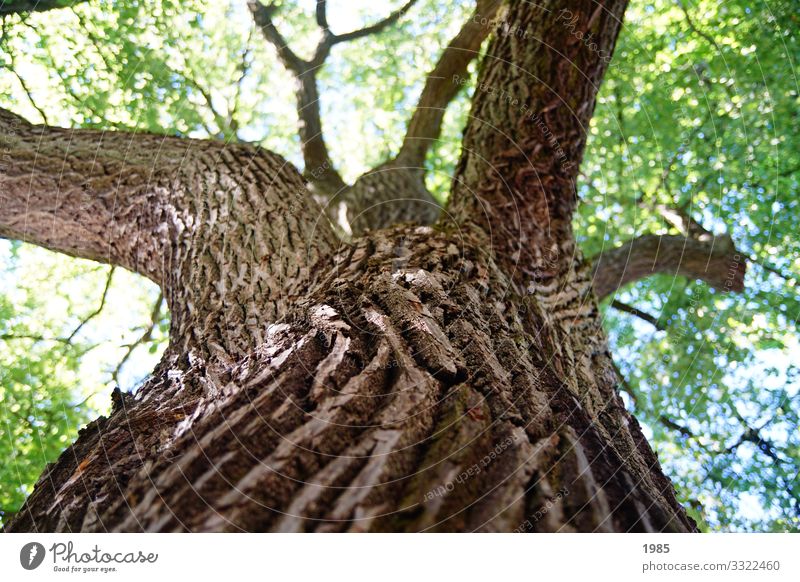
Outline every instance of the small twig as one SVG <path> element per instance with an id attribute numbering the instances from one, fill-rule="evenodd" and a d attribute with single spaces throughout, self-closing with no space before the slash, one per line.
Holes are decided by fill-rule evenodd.
<path id="1" fill-rule="evenodd" d="M 184 70 L 177 73 L 185 79 L 188 84 L 202 96 L 218 127 L 219 131 L 227 138 L 231 131 L 228 122 L 228 116 L 222 114 L 214 105 L 212 96 L 209 91 L 202 86 L 188 71 Z M 212 136 L 215 132 L 211 131 L 207 126 L 206 129 Z"/>
<path id="2" fill-rule="evenodd" d="M 661 414 L 658 419 L 661 424 L 666 427 L 679 433 L 683 436 L 689 438 L 697 439 L 697 436 L 689 429 L 675 422 L 666 416 Z"/>
<path id="3" fill-rule="evenodd" d="M 664 331 L 666 328 L 659 321 L 659 319 L 635 307 L 616 300 L 612 300 L 611 306 L 616 309 L 635 316 L 652 325 L 659 331 Z"/>
<path id="4" fill-rule="evenodd" d="M 611 361 L 617 376 L 619 380 L 619 387 L 627 393 L 635 407 L 637 403 L 637 397 L 634 391 L 630 385 L 622 371 L 617 364 L 615 360 L 611 357 Z"/>
<path id="5" fill-rule="evenodd" d="M 108 294 L 116 267 L 112 266 L 109 271 L 106 282 L 104 287 L 99 305 L 96 309 L 80 322 L 80 323 L 72 332 L 68 337 L 66 341 L 71 342 L 75 336 L 79 333 L 84 326 L 101 313 L 105 306 Z"/>
<path id="6" fill-rule="evenodd" d="M 722 52 L 719 46 L 715 40 L 708 34 L 697 27 L 692 18 L 687 8 L 682 0 L 677 0 L 677 2 L 684 14 L 688 23 L 690 28 L 697 34 L 706 40 L 710 43 L 716 48 L 718 52 Z"/>
<path id="7" fill-rule="evenodd" d="M 249 60 L 252 50 L 251 48 L 254 29 L 251 27 L 245 49 L 242 54 L 242 57 L 238 67 L 239 76 L 235 84 L 235 92 L 233 97 L 232 104 L 229 108 L 227 119 L 229 127 L 234 137 L 239 130 L 239 124 L 236 118 L 239 108 L 242 90 L 243 82 L 250 70 L 251 66 Z"/>
<path id="8" fill-rule="evenodd" d="M 70 342 L 67 338 L 47 337 L 35 334 L 0 334 L 0 340 L 8 341 L 15 340 L 30 340 L 40 342 L 55 342 L 69 344 Z"/>
<path id="9" fill-rule="evenodd" d="M 129 359 L 135 349 L 144 343 L 150 340 L 153 332 L 160 319 L 161 308 L 163 300 L 163 292 L 160 292 L 151 312 L 150 319 L 150 323 L 141 336 L 132 343 L 127 346 L 127 351 L 112 373 L 112 378 L 115 383 L 119 385 L 118 377 L 121 370 L 124 365 Z"/>
<path id="10" fill-rule="evenodd" d="M 9 71 L 15 76 L 27 97 L 28 101 L 40 115 L 45 125 L 49 125 L 49 121 L 45 112 L 36 102 L 33 97 L 32 93 L 25 80 L 17 71 L 16 63 L 14 53 L 10 46 L 5 42 L 7 38 L 6 29 L 6 20 L 2 19 L 2 40 L 9 58 L 10 64 Z"/>

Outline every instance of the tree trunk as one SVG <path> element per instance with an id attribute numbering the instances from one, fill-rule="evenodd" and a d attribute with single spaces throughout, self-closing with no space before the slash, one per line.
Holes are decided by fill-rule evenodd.
<path id="1" fill-rule="evenodd" d="M 358 241 L 333 257 L 324 275 L 282 320 L 265 329 L 265 343 L 228 368 L 170 353 L 135 397 L 120 398 L 110 418 L 96 420 L 43 476 L 9 531 L 157 531 L 278 530 L 282 531 L 379 530 L 683 531 L 693 529 L 634 420 L 622 407 L 607 354 L 596 354 L 589 369 L 575 359 L 572 340 L 545 314 L 535 296 L 516 297 L 509 280 L 474 242 L 422 227 L 391 230 Z"/>
<path id="2" fill-rule="evenodd" d="M 530 111 L 539 112 L 562 141 L 566 165 L 552 143 L 535 144 L 541 125 L 515 114 L 494 95 L 476 92 L 474 120 L 468 127 L 449 216 L 432 227 L 404 225 L 368 232 L 348 244 L 339 243 L 295 173 L 275 155 L 250 148 L 151 136 L 135 161 L 152 169 L 148 177 L 119 192 L 113 179 L 130 174 L 115 161 L 119 148 L 99 148 L 103 134 L 72 132 L 69 143 L 57 140 L 63 130 L 30 127 L 12 119 L 11 160 L 0 203 L 0 235 L 21 237 L 65 252 L 137 267 L 164 286 L 173 314 L 170 347 L 151 378 L 133 396 L 117 394 L 111 417 L 95 420 L 42 476 L 9 531 L 690 531 L 694 529 L 634 418 L 625 410 L 591 290 L 591 268 L 576 253 L 569 221 L 574 203 L 574 180 L 603 67 L 597 56 L 572 42 L 568 28 L 554 23 L 559 7 L 545 0 L 541 6 L 515 1 L 503 16 L 508 27 L 552 33 L 557 45 L 569 47 L 578 72 L 568 72 L 558 58 L 521 48 L 528 40 L 509 35 L 495 37 L 479 80 L 518 88 Z M 76 168 L 82 152 L 112 176 L 87 191 L 74 173 L 67 173 L 68 200 L 87 205 L 113 229 L 94 228 L 81 244 L 22 220 L 23 176 L 35 176 L 40 188 L 32 199 L 35 216 L 73 223 L 51 178 L 60 174 L 56 162 L 43 167 L 24 155 L 33 145 Z M 570 2 L 580 25 L 597 29 L 599 46 L 612 50 L 625 2 L 609 1 L 600 15 L 589 0 Z M 543 86 L 570 96 L 569 108 L 547 105 L 553 98 L 510 78 L 521 65 Z M 119 216 L 112 210 L 119 197 L 136 213 Z M 537 21 L 541 7 L 549 14 L 549 27 Z M 153 249 L 160 261 L 138 254 L 140 248 Z"/>

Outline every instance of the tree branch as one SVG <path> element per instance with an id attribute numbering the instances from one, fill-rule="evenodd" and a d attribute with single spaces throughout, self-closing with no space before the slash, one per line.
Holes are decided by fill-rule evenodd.
<path id="1" fill-rule="evenodd" d="M 440 135 L 443 118 L 447 106 L 463 87 L 469 63 L 477 56 L 483 42 L 491 31 L 491 26 L 502 0 L 479 0 L 475 10 L 454 38 L 449 42 L 432 71 L 428 74 L 427 79 L 411 119 L 400 152 L 396 158 L 409 165 L 421 167 L 424 163 L 427 152 Z"/>
<path id="2" fill-rule="evenodd" d="M 84 326 L 101 313 L 105 306 L 109 290 L 112 282 L 116 267 L 112 266 L 109 270 L 105 284 L 98 307 L 87 316 L 80 323 L 72 332 L 68 337 L 67 341 L 71 342 L 75 336 L 79 333 Z"/>
<path id="3" fill-rule="evenodd" d="M 197 140 L 142 133 L 130 133 L 34 126 L 11 112 L 0 110 L 0 237 L 27 241 L 59 252 L 124 267 L 160 284 L 173 313 L 172 339 L 186 342 L 181 348 L 231 353 L 245 352 L 258 342 L 265 324 L 281 316 L 292 293 L 298 293 L 315 274 L 312 266 L 336 247 L 339 241 L 295 169 L 277 154 L 245 144 L 227 144 L 214 140 Z M 233 325 L 240 325 L 240 338 L 226 332 L 227 346 L 217 338 Z M 225 269 L 225 265 L 238 265 L 240 260 L 259 267 L 253 270 Z M 259 311 L 253 307 L 258 296 Z"/>
<path id="4" fill-rule="evenodd" d="M 135 349 L 144 343 L 151 340 L 153 332 L 161 319 L 161 312 L 164 299 L 163 293 L 159 293 L 157 300 L 155 302 L 151 311 L 149 323 L 142 334 L 132 343 L 128 345 L 125 353 L 112 372 L 112 380 L 119 386 L 119 375 L 124 364 L 129 360 Z"/>
<path id="5" fill-rule="evenodd" d="M 493 255 L 521 289 L 556 289 L 574 268 L 575 246 L 571 223 L 577 199 L 575 184 L 586 141 L 586 131 L 594 110 L 597 92 L 611 58 L 627 4 L 627 0 L 543 0 L 534 3 L 511 0 L 498 18 L 503 21 L 503 30 L 494 35 L 482 63 L 462 146 L 462 155 L 454 177 L 449 213 L 464 228 L 475 226 L 489 237 Z M 592 43 L 580 42 L 591 35 Z M 536 50 L 529 50 L 530 43 L 536 45 Z"/>
<path id="6" fill-rule="evenodd" d="M 19 340 L 28 340 L 36 342 L 52 342 L 70 344 L 70 342 L 67 338 L 47 337 L 36 334 L 16 334 L 11 333 L 7 334 L 0 334 L 0 340 L 6 341 Z"/>
<path id="7" fill-rule="evenodd" d="M 433 70 L 429 74 L 409 124 L 402 147 L 395 158 L 381 164 L 363 175 L 338 199 L 345 208 L 347 221 L 338 220 L 345 231 L 356 235 L 368 229 L 377 229 L 401 222 L 415 222 L 421 224 L 433 224 L 442 213 L 439 204 L 426 187 L 424 162 L 428 150 L 440 135 L 442 122 L 447 105 L 463 86 L 462 80 L 469 64 L 478 53 L 482 42 L 491 30 L 491 23 L 501 2 L 497 0 L 479 0 L 474 13 L 444 50 Z"/>
<path id="8" fill-rule="evenodd" d="M 690 29 L 710 43 L 720 53 L 722 52 L 719 45 L 717 43 L 709 34 L 701 30 L 695 23 L 683 1 L 684 0 L 677 0 L 677 3 L 683 12 Z"/>
<path id="9" fill-rule="evenodd" d="M 257 0 L 249 0 L 248 4 L 255 23 L 262 33 L 265 39 L 275 47 L 280 61 L 296 78 L 296 106 L 298 118 L 298 130 L 304 162 L 304 176 L 314 191 L 320 195 L 332 197 L 347 186 L 334 167 L 324 140 L 320 110 L 320 99 L 316 79 L 317 72 L 324 62 L 332 45 L 331 36 L 326 30 L 312 61 L 305 61 L 294 53 L 275 25 L 272 18 L 277 7 L 263 5 Z M 324 10 L 317 4 L 317 11 Z"/>
<path id="10" fill-rule="evenodd" d="M 700 280 L 721 291 L 741 292 L 744 287 L 744 278 L 746 270 L 746 257 L 738 253 L 729 237 L 713 237 L 709 240 L 702 240 L 676 235 L 663 236 L 653 235 L 642 235 L 616 248 L 604 251 L 592 258 L 594 273 L 593 287 L 597 298 L 601 300 L 625 285 L 659 273 L 677 275 Z"/>
<path id="11" fill-rule="evenodd" d="M 697 436 L 690 430 L 682 425 L 675 422 L 665 415 L 660 415 L 658 418 L 659 422 L 665 427 L 678 433 L 687 438 L 691 438 L 697 440 Z"/>
<path id="12" fill-rule="evenodd" d="M 272 17 L 277 9 L 274 5 L 267 6 L 256 0 L 249 0 L 248 5 L 254 21 L 256 25 L 261 31 L 266 40 L 274 46 L 283 65 L 289 70 L 298 75 L 302 74 L 307 68 L 308 62 L 300 58 L 290 47 L 273 22 Z"/>
<path id="13" fill-rule="evenodd" d="M 327 4 L 326 0 L 317 0 L 316 5 L 316 10 L 315 14 L 317 23 L 320 28 L 324 31 L 329 31 L 329 26 L 327 18 Z"/>
<path id="14" fill-rule="evenodd" d="M 633 306 L 624 303 L 614 299 L 611 304 L 612 307 L 620 311 L 633 315 L 654 326 L 658 331 L 662 331 L 666 328 L 659 322 L 659 319 Z"/>
<path id="15" fill-rule="evenodd" d="M 6 154 L 0 172 L 0 237 L 22 240 L 74 256 L 122 266 L 158 281 L 162 279 L 158 248 L 165 242 L 150 229 L 157 225 L 145 221 L 155 210 L 151 205 L 159 180 L 176 171 L 190 144 L 162 136 L 65 129 L 33 125 L 11 112 L 0 110 L 0 144 Z"/>
<path id="16" fill-rule="evenodd" d="M 354 40 L 365 37 L 370 35 L 379 33 L 399 20 L 418 0 L 410 0 L 400 8 L 392 13 L 384 19 L 372 25 L 351 32 L 338 35 L 335 34 L 331 36 L 331 44 L 337 44 Z"/>

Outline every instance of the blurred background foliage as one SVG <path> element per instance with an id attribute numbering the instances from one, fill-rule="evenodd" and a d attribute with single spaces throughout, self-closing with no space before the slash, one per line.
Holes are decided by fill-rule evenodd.
<path id="1" fill-rule="evenodd" d="M 699 282 L 663 275 L 625 287 L 603 305 L 606 326 L 623 381 L 623 398 L 641 422 L 686 507 L 704 530 L 779 531 L 800 530 L 800 477 L 798 300 L 800 199 L 800 92 L 798 85 L 800 11 L 797 1 L 632 0 L 616 53 L 598 101 L 579 186 L 582 203 L 574 225 L 586 257 L 644 233 L 677 234 L 658 209 L 678 208 L 713 233 L 730 235 L 749 267 L 743 294 L 720 293 Z M 35 121 L 64 126 L 149 131 L 184 136 L 254 142 L 300 163 L 292 79 L 280 66 L 271 47 L 254 30 L 244 0 L 208 4 L 199 0 L 92 0 L 62 9 L 3 18 L 0 42 L 0 105 Z M 168 314 L 157 287 L 125 271 L 58 255 L 18 242 L 0 240 L 0 521 L 17 511 L 45 464 L 54 461 L 86 422 L 109 409 L 112 387 L 133 391 L 158 360 L 168 335 Z M 425 77 L 442 49 L 472 11 L 472 2 L 422 0 L 396 25 L 379 35 L 335 48 L 320 77 L 323 121 L 331 155 L 349 181 L 396 152 Z M 445 201 L 472 90 L 463 92 L 449 107 L 441 140 L 429 154 L 429 187 Z M 297 53 L 307 56 L 316 39 L 312 0 L 282 0 L 275 20 Z M 347 31 L 378 20 L 402 4 L 398 1 L 331 0 L 329 11 L 333 31 Z M 610 306 L 612 299 L 651 315 L 649 321 Z"/>

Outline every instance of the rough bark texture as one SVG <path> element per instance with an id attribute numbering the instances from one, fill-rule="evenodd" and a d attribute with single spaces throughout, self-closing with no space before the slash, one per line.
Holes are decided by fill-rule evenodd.
<path id="1" fill-rule="evenodd" d="M 4 153 L 0 178 L 0 236 L 22 240 L 71 255 L 121 265 L 162 285 L 172 314 L 171 339 L 174 348 L 228 357 L 245 355 L 262 340 L 264 322 L 276 321 L 315 275 L 312 269 L 321 256 L 329 254 L 338 244 L 327 220 L 311 200 L 296 169 L 278 155 L 248 146 L 152 135 L 37 127 L 8 112 L 0 112 L 0 147 Z"/>
<path id="2" fill-rule="evenodd" d="M 440 216 L 442 208 L 425 186 L 425 156 L 439 137 L 445 112 L 448 105 L 466 83 L 469 63 L 476 57 L 484 40 L 497 25 L 495 18 L 501 2 L 493 0 L 479 0 L 474 11 L 458 33 L 447 45 L 434 68 L 427 74 L 425 84 L 408 126 L 401 149 L 395 157 L 360 177 L 356 182 L 331 200 L 332 215 L 347 234 L 355 235 L 404 222 L 412 222 L 422 225 L 432 225 Z"/>
<path id="3" fill-rule="evenodd" d="M 346 184 L 336 170 L 324 140 L 316 78 L 333 46 L 339 43 L 381 32 L 398 21 L 416 2 L 411 0 L 376 24 L 348 33 L 334 34 L 327 23 L 327 2 L 319 2 L 316 6 L 316 19 L 321 31 L 321 38 L 310 61 L 300 58 L 280 33 L 272 18 L 278 8 L 263 5 L 257 0 L 250 0 L 249 6 L 256 24 L 267 41 L 274 46 L 278 57 L 287 70 L 294 74 L 297 85 L 296 98 L 299 134 L 304 161 L 304 176 L 311 190 L 343 235 L 349 237 L 403 222 L 411 222 L 422 225 L 431 225 L 440 217 L 441 207 L 425 186 L 425 161 L 428 151 L 439 137 L 446 108 L 467 81 L 467 68 L 478 53 L 483 42 L 498 24 L 494 19 L 501 2 L 497 0 L 478 0 L 474 11 L 458 33 L 444 49 L 433 70 L 428 73 L 421 95 L 412 115 L 401 149 L 397 155 L 362 175 L 352 185 Z"/>
<path id="4" fill-rule="evenodd" d="M 591 0 L 564 2 L 553 0 L 527 5 L 512 1 L 498 16 L 509 33 L 495 35 L 483 62 L 476 89 L 477 95 L 465 134 L 462 160 L 456 173 L 450 212 L 463 224 L 476 224 L 491 236 L 492 251 L 522 286 L 548 288 L 572 269 L 576 251 L 570 220 L 576 204 L 576 180 L 599 85 L 608 65 L 607 55 L 612 54 L 627 1 L 621 0 L 598 2 Z M 581 41 L 591 34 L 592 44 Z"/>
<path id="5" fill-rule="evenodd" d="M 29 500 L 7 528 L 12 531 L 687 531 L 694 530 L 633 417 L 624 408 L 616 390 L 617 380 L 591 292 L 591 268 L 577 256 L 569 222 L 574 204 L 574 180 L 603 64 L 556 21 L 561 5 L 511 1 L 503 25 L 548 37 L 496 36 L 480 77 L 521 95 L 557 137 L 573 166 L 559 164 L 555 146 L 538 135 L 541 130 L 494 94 L 478 91 L 453 196 L 453 218 L 431 227 L 399 226 L 372 232 L 340 245 L 301 191 L 298 177 L 271 154 L 201 142 L 183 148 L 185 160 L 164 173 L 159 188 L 134 189 L 125 200 L 156 196 L 142 211 L 165 229 L 162 266 L 151 270 L 172 301 L 174 332 L 164 360 L 135 395 L 118 395 L 111 417 L 96 420 L 42 476 Z M 13 210 L 0 210 L 1 236 L 22 236 L 79 255 L 66 241 L 48 239 L 48 229 L 20 226 L 23 173 L 48 183 L 34 162 L 11 169 Z M 613 48 L 625 1 L 569 1 L 580 27 L 597 31 L 600 47 Z M 115 190 L 81 194 L 77 177 L 70 192 L 102 211 Z M 46 211 L 59 197 L 50 184 L 36 195 L 42 216 L 69 221 Z M 136 268 L 123 242 L 118 255 Z M 14 159 L 25 159 L 18 141 Z"/>
<path id="6" fill-rule="evenodd" d="M 738 253 L 729 237 L 711 237 L 700 239 L 675 235 L 664 236 L 645 235 L 630 241 L 619 247 L 604 251 L 593 259 L 595 272 L 593 284 L 597 299 L 603 299 L 624 285 L 658 273 L 700 280 L 723 292 L 739 292 L 743 291 L 746 266 L 746 257 Z"/>
<path id="7" fill-rule="evenodd" d="M 248 357 L 212 374 L 203 362 L 170 355 L 134 398 L 121 399 L 110 419 L 99 419 L 42 477 L 29 501 L 8 529 L 51 531 L 383 530 L 682 531 L 692 528 L 633 418 L 624 409 L 615 389 L 614 373 L 605 354 L 596 354 L 589 369 L 575 359 L 569 336 L 548 317 L 535 297 L 515 296 L 512 283 L 471 240 L 456 246 L 449 234 L 419 228 L 393 230 L 358 242 L 334 257 L 327 273 L 280 323 L 267 328 L 265 342 Z"/>
<path id="8" fill-rule="evenodd" d="M 369 230 L 375 230 L 403 222 L 414 222 L 421 225 L 431 225 L 440 217 L 441 207 L 428 190 L 425 184 L 425 171 L 422 165 L 407 165 L 397 160 L 391 160 L 363 175 L 354 184 L 332 200 L 331 204 L 339 223 L 347 234 L 358 236 Z"/>

